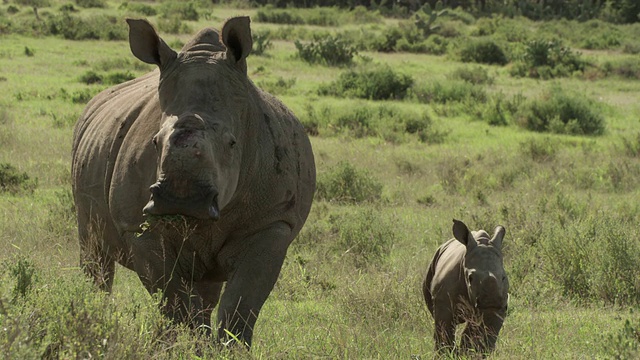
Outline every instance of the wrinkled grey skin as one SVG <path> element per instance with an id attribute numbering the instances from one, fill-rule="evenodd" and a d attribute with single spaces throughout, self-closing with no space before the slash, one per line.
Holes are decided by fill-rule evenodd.
<path id="1" fill-rule="evenodd" d="M 506 313 L 509 287 L 508 279 L 503 266 L 501 248 L 506 229 L 500 225 L 496 227 L 492 238 L 483 230 L 470 232 L 464 223 L 454 219 L 453 230 L 454 238 L 440 246 L 433 257 L 423 284 L 423 293 L 427 306 L 435 321 L 434 333 L 435 349 L 452 351 L 455 346 L 455 326 L 467 322 L 462 336 L 460 349 L 464 351 L 472 350 L 483 354 L 493 350 Z"/>
<path id="2" fill-rule="evenodd" d="M 72 171 L 74 196 L 77 212 L 82 266 L 104 290 L 111 291 L 115 261 L 135 271 L 149 292 L 161 290 L 167 303 L 162 311 L 174 320 L 209 329 L 212 309 L 219 303 L 216 326 L 222 342 L 229 339 L 225 329 L 250 346 L 254 325 L 261 308 L 276 282 L 289 245 L 301 229 L 308 215 L 315 189 L 315 166 L 310 142 L 297 118 L 279 101 L 255 87 L 247 77 L 246 58 L 253 46 L 248 16 L 227 20 L 220 32 L 205 28 L 178 53 L 169 48 L 146 20 L 128 20 L 130 46 L 134 55 L 144 62 L 157 65 L 158 69 L 139 78 L 103 91 L 88 103 L 74 130 Z"/>

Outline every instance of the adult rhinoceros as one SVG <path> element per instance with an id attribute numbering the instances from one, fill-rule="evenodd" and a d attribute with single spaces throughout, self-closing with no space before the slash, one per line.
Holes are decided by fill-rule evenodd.
<path id="1" fill-rule="evenodd" d="M 436 350 L 448 349 L 453 350 L 455 343 L 455 325 L 467 322 L 462 336 L 461 347 L 464 351 L 472 350 L 483 353 L 493 350 L 506 313 L 509 287 L 508 279 L 503 266 L 501 247 L 505 231 L 505 227 L 497 226 L 492 237 L 484 230 L 470 231 L 462 221 L 455 220 L 452 229 L 454 237 L 439 247 L 430 264 L 423 285 L 423 293 L 427 306 L 435 321 L 434 334 Z"/>
<path id="2" fill-rule="evenodd" d="M 297 118 L 280 101 L 260 90 L 248 79 L 246 59 L 253 46 L 248 16 L 228 19 L 220 32 L 204 28 L 178 54 L 166 44 L 147 21 L 128 19 L 131 53 L 144 62 L 157 65 L 158 69 L 139 78 L 105 90 L 89 102 L 74 129 L 72 174 L 83 269 L 106 291 L 112 288 L 115 261 L 135 271 L 149 292 L 161 290 L 166 301 L 162 311 L 174 320 L 208 328 L 212 311 L 218 302 L 218 336 L 225 338 L 230 333 L 250 346 L 255 322 L 278 277 L 289 245 L 301 229 L 309 213 L 315 188 L 315 166 L 310 142 Z M 224 281 L 227 286 L 220 297 Z"/>

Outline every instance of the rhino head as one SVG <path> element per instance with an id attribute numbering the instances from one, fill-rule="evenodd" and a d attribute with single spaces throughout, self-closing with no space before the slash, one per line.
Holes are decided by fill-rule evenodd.
<path id="1" fill-rule="evenodd" d="M 151 196 L 143 210 L 144 214 L 159 215 L 179 214 L 201 219 L 217 220 L 222 210 L 230 201 L 238 185 L 245 139 L 239 134 L 244 130 L 250 106 L 248 91 L 249 82 L 246 75 L 246 58 L 252 48 L 252 40 L 248 17 L 237 17 L 226 21 L 220 34 L 211 28 L 203 30 L 177 54 L 158 35 L 148 21 L 128 19 L 130 49 L 137 58 L 147 63 L 157 65 L 160 71 L 158 94 L 162 115 L 159 130 L 148 140 L 153 142 L 157 155 L 157 180 L 150 188 Z"/>
<path id="2" fill-rule="evenodd" d="M 454 220 L 453 230 L 454 237 L 466 247 L 466 252 L 463 265 L 464 271 L 464 277 L 471 305 L 481 311 L 494 311 L 503 313 L 506 309 L 507 305 L 509 285 L 507 276 L 504 269 L 501 248 L 503 238 L 505 234 L 505 228 L 499 225 L 495 229 L 494 234 L 490 239 L 488 234 L 483 230 L 471 232 L 462 221 Z"/>

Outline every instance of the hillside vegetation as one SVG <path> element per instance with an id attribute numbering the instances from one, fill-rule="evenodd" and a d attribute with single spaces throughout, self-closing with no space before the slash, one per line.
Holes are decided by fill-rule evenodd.
<path id="1" fill-rule="evenodd" d="M 596 358 L 630 359 L 640 357 L 640 212 L 640 60 L 640 24 L 598 14 L 585 21 L 559 19 L 535 22 L 521 13 L 489 15 L 490 8 L 389 7 L 305 8 L 251 7 L 241 2 L 223 5 L 202 1 L 9 0 L 0 4 L 0 357 L 8 359 L 58 358 L 157 359 L 212 358 L 336 358 L 425 359 L 433 357 L 433 322 L 422 299 L 421 282 L 436 247 L 451 237 L 451 219 L 460 219 L 474 229 L 505 226 L 505 266 L 511 282 L 510 308 L 493 359 L 573 359 Z M 158 296 L 149 296 L 134 273 L 119 267 L 112 295 L 99 292 L 78 268 L 79 254 L 70 179 L 72 127 L 87 101 L 99 91 L 153 70 L 130 55 L 125 17 L 149 18 L 172 48 L 179 49 L 193 33 L 206 26 L 220 27 L 226 18 L 236 15 L 251 15 L 255 49 L 247 61 L 249 76 L 257 85 L 281 98 L 297 115 L 311 136 L 318 170 L 318 188 L 309 220 L 289 251 L 279 280 L 258 321 L 251 353 L 222 351 L 202 336 L 170 323 L 157 311 Z"/>

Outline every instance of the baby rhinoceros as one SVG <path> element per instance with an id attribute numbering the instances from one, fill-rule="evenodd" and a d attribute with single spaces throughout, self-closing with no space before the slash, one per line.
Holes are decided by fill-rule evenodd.
<path id="1" fill-rule="evenodd" d="M 455 348 L 455 326 L 466 322 L 466 327 L 463 332 L 460 347 L 462 351 L 475 351 L 484 354 L 493 350 L 507 310 L 509 283 L 504 269 L 501 248 L 506 229 L 502 226 L 497 226 L 492 238 L 485 230 L 470 231 L 463 222 L 453 219 L 453 231 L 454 237 L 439 247 L 432 260 L 423 284 L 423 292 L 427 306 L 435 321 L 434 335 L 435 341 L 435 348 L 439 351 L 446 349 L 450 351 Z"/>

